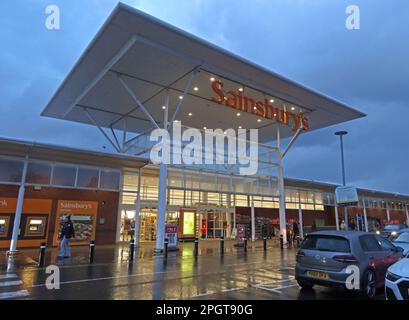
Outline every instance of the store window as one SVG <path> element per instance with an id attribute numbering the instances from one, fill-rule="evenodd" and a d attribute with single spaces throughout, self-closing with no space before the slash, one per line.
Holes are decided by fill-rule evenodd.
<path id="1" fill-rule="evenodd" d="M 301 206 L 302 210 L 315 210 L 315 208 L 313 204 L 302 204 Z"/>
<path id="2" fill-rule="evenodd" d="M 186 190 L 186 206 L 193 206 L 197 205 L 202 202 L 203 202 L 203 197 L 201 193 L 201 192 L 196 191 Z"/>
<path id="3" fill-rule="evenodd" d="M 120 174 L 118 171 L 106 170 L 101 170 L 100 181 L 100 189 L 115 190 L 119 190 L 120 182 Z"/>
<path id="4" fill-rule="evenodd" d="M 25 162 L 11 159 L 0 159 L 0 181 L 3 182 L 8 182 L 17 183 L 21 182 L 22 172 L 24 164 L 24 163 Z"/>
<path id="5" fill-rule="evenodd" d="M 208 194 L 207 192 L 207 203 L 215 205 L 220 205 L 220 194 L 218 193 L 213 193 L 209 192 Z"/>
<path id="6" fill-rule="evenodd" d="M 249 207 L 250 205 L 249 206 L 248 196 L 246 195 L 234 195 L 235 201 L 235 206 L 242 207 Z"/>
<path id="7" fill-rule="evenodd" d="M 170 205 L 184 206 L 184 190 L 180 190 L 170 189 L 169 192 L 169 196 L 168 200 Z"/>
<path id="8" fill-rule="evenodd" d="M 122 204 L 129 204 L 134 205 L 136 201 L 136 197 L 137 193 L 135 192 L 124 192 L 126 191 L 122 192 Z"/>
<path id="9" fill-rule="evenodd" d="M 78 187 L 89 188 L 94 188 L 96 189 L 98 187 L 99 171 L 95 169 L 82 168 L 78 168 L 78 180 L 77 185 Z"/>
<path id="10" fill-rule="evenodd" d="M 27 183 L 37 184 L 48 185 L 50 184 L 51 174 L 51 167 L 49 164 L 33 162 L 29 162 L 27 173 L 27 177 L 26 179 Z"/>
<path id="11" fill-rule="evenodd" d="M 54 167 L 52 179 L 52 184 L 57 186 L 61 186 L 74 187 L 75 185 L 75 181 L 77 168 L 75 167 L 63 166 L 56 165 Z"/>
<path id="12" fill-rule="evenodd" d="M 138 175 L 137 173 L 129 172 L 125 172 L 123 176 L 123 187 L 122 185 L 123 190 L 136 192 L 138 185 Z"/>
<path id="13" fill-rule="evenodd" d="M 315 201 L 315 205 L 316 204 L 322 205 L 323 203 L 323 194 L 318 192 L 316 193 L 315 193 L 314 197 Z"/>
<path id="14" fill-rule="evenodd" d="M 178 171 L 173 171 L 169 170 L 168 173 L 168 186 L 170 187 L 179 188 L 183 188 L 184 186 L 183 176 L 182 172 Z"/>

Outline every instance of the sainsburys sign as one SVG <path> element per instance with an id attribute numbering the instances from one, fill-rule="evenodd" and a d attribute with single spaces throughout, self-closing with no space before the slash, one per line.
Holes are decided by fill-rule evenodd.
<path id="1" fill-rule="evenodd" d="M 268 99 L 264 99 L 264 101 L 257 101 L 257 100 L 247 96 L 240 92 L 228 91 L 226 93 L 222 91 L 224 84 L 220 81 L 212 81 L 212 89 L 217 96 L 211 98 L 211 101 L 218 104 L 223 104 L 228 107 L 241 111 L 254 114 L 258 116 L 284 124 L 289 126 L 292 125 L 292 129 L 295 133 L 300 127 L 305 131 L 309 130 L 309 121 L 302 112 L 296 113 L 285 110 L 275 107 L 270 104 Z"/>

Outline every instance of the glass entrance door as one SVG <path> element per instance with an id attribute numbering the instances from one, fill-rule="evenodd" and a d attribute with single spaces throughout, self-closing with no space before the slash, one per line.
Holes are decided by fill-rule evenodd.
<path id="1" fill-rule="evenodd" d="M 204 217 L 206 224 L 206 228 L 204 228 L 204 224 L 202 222 L 202 230 L 206 229 L 206 238 L 210 239 L 219 238 L 226 235 L 227 222 L 226 217 L 226 213 L 218 210 L 206 210 L 203 214 L 202 212 L 202 217 Z"/>
<path id="2" fill-rule="evenodd" d="M 146 241 L 155 241 L 156 239 L 157 209 L 143 209 L 140 214 L 140 236 L 139 241 L 145 242 Z M 121 222 L 120 241 L 129 241 L 133 238 L 135 230 L 135 210 L 122 209 L 121 214 Z"/>
<path id="3" fill-rule="evenodd" d="M 146 210 L 145 208 L 145 210 L 141 212 L 140 221 L 140 241 L 156 241 L 157 219 L 157 211 L 152 209 Z"/>

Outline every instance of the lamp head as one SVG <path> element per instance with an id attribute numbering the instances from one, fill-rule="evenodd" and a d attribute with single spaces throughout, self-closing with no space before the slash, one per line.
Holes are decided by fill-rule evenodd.
<path id="1" fill-rule="evenodd" d="M 339 131 L 334 133 L 336 134 L 335 135 L 339 136 L 343 136 L 349 133 L 346 131 Z"/>

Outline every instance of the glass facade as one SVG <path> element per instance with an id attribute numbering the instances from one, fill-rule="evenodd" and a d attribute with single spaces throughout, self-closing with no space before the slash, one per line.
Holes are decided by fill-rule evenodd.
<path id="1" fill-rule="evenodd" d="M 29 160 L 27 170 L 26 185 L 58 187 L 59 188 L 68 188 L 89 189 L 113 191 L 119 191 L 120 187 L 121 171 L 116 169 L 112 169 L 56 163 L 45 161 Z M 0 157 L 0 184 L 18 184 L 21 180 L 24 164 L 24 160 L 18 158 Z"/>
<path id="2" fill-rule="evenodd" d="M 24 160 L 20 160 L 4 158 L 0 158 L 0 180 L 4 183 L 20 183 L 24 164 Z"/>
<path id="3" fill-rule="evenodd" d="M 269 183 L 267 179 L 258 180 L 251 186 L 245 182 L 237 183 L 237 177 L 228 178 L 215 175 L 195 175 L 191 173 L 183 173 L 179 171 L 174 172 L 169 170 L 168 183 L 168 205 L 186 207 L 193 207 L 199 204 L 204 204 L 223 207 L 250 207 L 252 199 L 254 202 L 254 206 L 258 208 L 279 208 L 278 190 L 272 185 L 274 181 Z M 325 206 L 335 206 L 335 197 L 334 193 L 315 190 L 307 190 L 290 187 L 286 188 L 285 195 L 286 208 L 298 210 L 300 206 L 302 210 L 320 211 L 324 211 Z M 158 193 L 158 178 L 155 174 L 145 175 L 143 172 L 141 184 L 141 200 L 147 202 L 153 202 L 157 201 Z M 122 197 L 124 204 L 134 204 L 136 199 L 137 181 L 137 173 L 133 173 L 125 172 L 123 176 Z M 388 204 L 390 210 L 406 210 L 405 203 L 372 198 L 365 198 L 365 203 L 367 208 L 373 208 L 386 209 Z M 236 190 L 247 190 L 249 194 L 244 194 Z M 260 195 L 255 195 L 251 193 L 255 191 L 260 193 Z M 236 193 L 231 192 L 231 185 Z M 361 198 L 360 206 L 362 207 L 363 203 Z"/>

